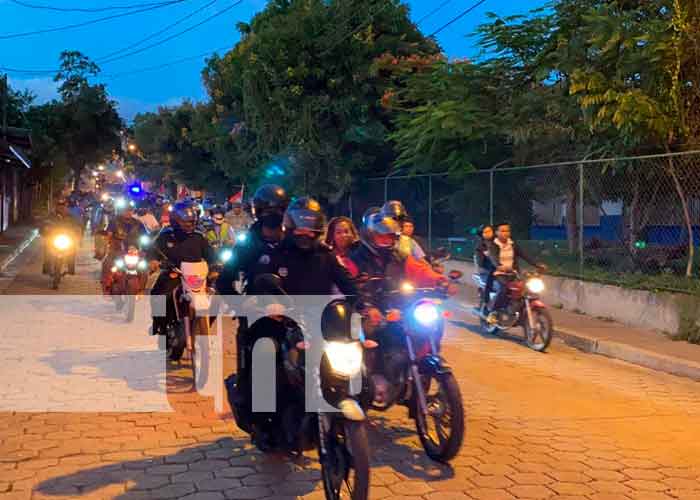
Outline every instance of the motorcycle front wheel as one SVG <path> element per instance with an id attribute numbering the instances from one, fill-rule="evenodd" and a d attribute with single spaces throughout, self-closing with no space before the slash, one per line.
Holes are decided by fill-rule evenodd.
<path id="1" fill-rule="evenodd" d="M 532 309 L 534 330 L 530 328 L 528 319 L 524 317 L 524 331 L 527 346 L 538 352 L 545 352 L 551 342 L 553 330 L 553 321 L 551 316 L 547 310 L 543 309 Z"/>
<path id="2" fill-rule="evenodd" d="M 366 426 L 364 421 L 360 422 L 336 420 L 331 423 L 332 427 L 325 438 L 326 455 L 322 454 L 319 446 L 319 456 L 321 460 L 321 471 L 325 495 L 326 499 L 331 500 L 345 499 L 350 500 L 367 500 L 369 493 L 370 455 Z"/>
<path id="3" fill-rule="evenodd" d="M 453 373 L 443 373 L 435 375 L 425 375 L 425 390 L 427 406 L 427 416 L 422 413 L 418 407 L 416 411 L 416 430 L 426 453 L 431 459 L 441 462 L 447 462 L 456 456 L 462 446 L 465 430 L 463 406 L 461 392 Z"/>
<path id="4" fill-rule="evenodd" d="M 51 288 L 56 291 L 59 287 L 60 282 L 62 278 L 63 272 L 63 260 L 60 258 L 55 258 L 53 264 Z"/>
<path id="5" fill-rule="evenodd" d="M 181 359 L 186 347 L 186 341 L 184 325 L 182 322 L 178 322 L 169 324 L 166 329 L 166 344 L 167 356 L 170 361 L 178 361 Z"/>

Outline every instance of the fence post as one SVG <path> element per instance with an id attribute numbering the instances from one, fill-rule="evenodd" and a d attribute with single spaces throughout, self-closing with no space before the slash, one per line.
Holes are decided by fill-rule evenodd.
<path id="1" fill-rule="evenodd" d="M 489 223 L 492 227 L 494 223 L 494 199 L 493 201 L 494 195 L 494 171 L 493 167 L 490 171 L 489 203 Z"/>
<path id="2" fill-rule="evenodd" d="M 579 239 L 578 243 L 579 249 L 579 274 L 581 279 L 583 279 L 584 257 L 584 184 L 584 177 L 583 164 L 579 162 L 579 205 L 578 209 L 579 231 Z"/>
<path id="3" fill-rule="evenodd" d="M 432 179 L 433 177 L 431 173 L 428 177 L 429 181 L 428 192 L 429 190 L 428 197 L 428 250 L 431 251 L 432 249 L 432 197 L 433 199 L 432 192 Z"/>
<path id="4" fill-rule="evenodd" d="M 384 179 L 384 202 L 386 203 L 388 200 L 388 179 L 389 175 L 386 175 Z"/>

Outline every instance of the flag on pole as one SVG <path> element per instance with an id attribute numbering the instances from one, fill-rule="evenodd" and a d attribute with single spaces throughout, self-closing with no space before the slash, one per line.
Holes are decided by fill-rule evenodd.
<path id="1" fill-rule="evenodd" d="M 237 203 L 242 203 L 243 200 L 244 186 L 243 184 L 240 191 L 230 196 L 228 200 L 230 204 Z"/>

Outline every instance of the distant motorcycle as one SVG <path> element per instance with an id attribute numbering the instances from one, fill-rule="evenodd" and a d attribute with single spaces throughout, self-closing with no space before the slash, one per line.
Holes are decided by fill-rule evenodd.
<path id="1" fill-rule="evenodd" d="M 114 265 L 111 269 L 112 276 L 111 281 L 111 287 L 109 293 L 114 297 L 115 305 L 118 312 L 124 310 L 127 322 L 131 322 L 134 318 L 136 297 L 144 292 L 148 277 L 148 264 L 144 256 L 136 246 L 130 246 L 126 254 L 115 260 Z"/>
<path id="2" fill-rule="evenodd" d="M 484 297 L 485 283 L 480 274 L 473 274 L 473 280 L 478 287 L 480 300 L 479 307 L 473 311 L 479 317 L 481 327 L 486 333 L 493 334 L 504 332 L 516 326 L 521 326 L 524 331 L 526 344 L 532 349 L 539 352 L 545 352 L 551 342 L 553 331 L 553 319 L 539 296 L 545 289 L 544 280 L 536 273 L 519 273 L 514 271 L 508 274 L 509 279 L 507 283 L 507 306 L 501 310 L 495 311 L 492 316 L 489 306 L 495 299 L 497 291 L 492 291 L 487 302 Z"/>
<path id="3" fill-rule="evenodd" d="M 72 235 L 64 231 L 58 230 L 48 234 L 48 250 L 50 257 L 50 265 L 47 273 L 51 276 L 51 288 L 57 290 L 63 276 L 67 274 L 75 274 L 75 266 L 74 257 L 76 241 Z"/>

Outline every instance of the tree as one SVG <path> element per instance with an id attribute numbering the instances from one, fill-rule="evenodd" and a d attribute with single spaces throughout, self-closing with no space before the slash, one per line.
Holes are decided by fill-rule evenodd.
<path id="1" fill-rule="evenodd" d="M 379 102 L 388 83 L 384 75 L 372 71 L 374 59 L 388 53 L 398 57 L 414 54 L 438 54 L 437 44 L 423 37 L 409 18 L 407 7 L 393 0 L 289 0 L 272 2 L 247 25 L 240 25 L 242 40 L 225 56 L 211 59 L 203 73 L 205 83 L 219 115 L 231 114 L 243 122 L 254 140 L 257 156 L 264 158 L 286 157 L 290 162 L 287 177 L 292 189 L 312 191 L 331 204 L 338 202 L 350 185 L 352 175 L 386 170 L 394 154 L 384 139 L 392 126 L 391 113 L 381 107 Z"/>
<path id="2" fill-rule="evenodd" d="M 587 122 L 594 131 L 615 130 L 630 147 L 652 143 L 670 154 L 685 142 L 698 142 L 697 125 L 690 125 L 688 117 L 693 115 L 692 103 L 697 101 L 699 84 L 697 59 L 689 58 L 685 50 L 696 45 L 697 28 L 687 21 L 693 15 L 697 21 L 697 7 L 691 8 L 694 3 L 677 0 L 654 0 L 630 5 L 622 2 L 611 2 L 590 9 L 588 15 L 589 22 L 583 31 L 591 48 L 597 55 L 596 59 L 578 69 L 573 76 L 572 93 L 578 96 Z M 666 160 L 666 172 L 671 179 L 681 204 L 688 240 L 688 257 L 685 276 L 691 276 L 694 253 L 694 240 L 687 193 L 682 168 L 670 155 Z"/>
<path id="3" fill-rule="evenodd" d="M 116 109 L 116 103 L 109 98 L 106 88 L 103 84 L 90 84 L 89 78 L 99 73 L 99 68 L 80 52 L 64 51 L 61 55 L 61 69 L 53 79 L 60 84 L 59 89 L 61 100 L 55 104 L 54 109 L 58 117 L 55 132 L 51 134 L 58 136 L 56 140 L 58 146 L 65 154 L 66 160 L 70 162 L 76 182 L 80 178 L 82 171 L 88 163 L 97 163 L 111 156 L 112 152 L 120 147 L 119 132 L 124 125 Z"/>

